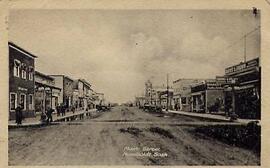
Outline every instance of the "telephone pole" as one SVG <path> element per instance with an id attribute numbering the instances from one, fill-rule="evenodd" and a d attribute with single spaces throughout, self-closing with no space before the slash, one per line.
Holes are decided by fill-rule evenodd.
<path id="1" fill-rule="evenodd" d="M 169 101 L 169 74 L 167 74 L 167 106 L 166 111 L 168 111 Z"/>
<path id="2" fill-rule="evenodd" d="M 246 63 L 246 39 L 247 35 L 245 35 L 244 38 L 244 63 Z"/>

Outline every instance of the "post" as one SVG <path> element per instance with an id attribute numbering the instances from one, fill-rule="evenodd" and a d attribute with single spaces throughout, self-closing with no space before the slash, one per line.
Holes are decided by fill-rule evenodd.
<path id="1" fill-rule="evenodd" d="M 246 63 L 246 34 L 244 37 L 244 63 Z"/>
<path id="2" fill-rule="evenodd" d="M 152 87 L 151 85 L 150 98 L 150 103 L 152 106 Z"/>
<path id="3" fill-rule="evenodd" d="M 232 82 L 232 113 L 233 117 L 235 114 L 235 110 L 236 108 L 235 107 L 236 105 L 235 102 L 236 104 L 235 99 L 235 91 L 236 79 L 233 79 Z"/>
<path id="4" fill-rule="evenodd" d="M 169 101 L 169 83 L 168 85 L 169 81 L 168 83 L 169 79 L 169 74 L 167 74 L 167 106 L 166 111 L 168 111 Z"/>
<path id="5" fill-rule="evenodd" d="M 51 98 L 50 102 L 51 100 L 50 106 L 51 104 L 51 109 L 52 107 L 52 103 L 53 97 L 52 99 L 53 95 L 52 92 L 52 88 L 50 88 L 51 97 L 49 98 Z"/>
<path id="6" fill-rule="evenodd" d="M 43 92 L 43 114 L 47 113 L 46 112 L 46 90 L 44 86 L 43 89 L 44 87 Z"/>
<path id="7" fill-rule="evenodd" d="M 232 114 L 234 117 L 235 113 L 235 108 L 236 110 L 235 105 L 236 105 L 235 102 L 235 87 L 236 86 L 232 85 Z"/>

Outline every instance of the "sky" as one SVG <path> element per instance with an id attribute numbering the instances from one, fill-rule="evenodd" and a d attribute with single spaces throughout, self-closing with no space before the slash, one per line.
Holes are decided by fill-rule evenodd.
<path id="1" fill-rule="evenodd" d="M 64 74 L 74 79 L 83 78 L 89 81 L 92 85 L 94 90 L 105 93 L 107 101 L 120 103 L 133 100 L 135 96 L 143 94 L 145 81 L 149 79 L 156 85 L 166 84 L 166 74 L 169 73 L 169 83 L 180 78 L 214 78 L 219 75 L 224 75 L 225 68 L 239 63 L 244 60 L 244 41 L 242 37 L 249 32 L 254 31 L 246 37 L 246 52 L 247 60 L 261 56 L 260 55 L 260 15 L 254 16 L 251 10 L 11 10 L 9 16 L 9 40 L 28 51 L 37 56 L 36 63 L 36 70 L 46 74 Z"/>

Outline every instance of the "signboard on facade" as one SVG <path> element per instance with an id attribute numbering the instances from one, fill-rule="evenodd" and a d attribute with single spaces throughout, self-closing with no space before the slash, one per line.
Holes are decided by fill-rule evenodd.
<path id="1" fill-rule="evenodd" d="M 18 87 L 18 90 L 23 91 L 27 91 L 28 89 L 22 87 Z"/>
<path id="2" fill-rule="evenodd" d="M 210 90 L 219 90 L 223 89 L 223 88 L 220 83 L 215 83 L 217 82 L 213 83 L 207 83 L 207 89 Z"/>
<path id="3" fill-rule="evenodd" d="M 236 78 L 224 76 L 216 76 L 216 82 L 220 84 L 233 84 L 237 83 L 238 79 Z"/>
<path id="4" fill-rule="evenodd" d="M 237 65 L 230 67 L 229 67 L 225 69 L 225 73 L 226 75 L 230 74 L 230 75 L 232 74 L 241 72 L 255 68 L 259 66 L 259 58 L 257 58 L 252 60 L 251 60 L 244 63 L 241 63 Z"/>

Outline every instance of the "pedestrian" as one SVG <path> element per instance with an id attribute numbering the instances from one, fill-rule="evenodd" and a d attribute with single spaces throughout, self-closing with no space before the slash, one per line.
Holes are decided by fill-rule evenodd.
<path id="1" fill-rule="evenodd" d="M 65 104 L 63 107 L 63 111 L 64 117 L 66 114 L 66 110 L 67 112 L 68 108 Z"/>
<path id="2" fill-rule="evenodd" d="M 22 112 L 22 108 L 20 104 L 18 107 L 17 105 L 17 108 L 15 110 L 15 116 L 16 114 L 15 118 L 16 116 L 16 121 L 17 125 L 21 125 L 22 123 L 22 119 L 23 117 Z"/>
<path id="3" fill-rule="evenodd" d="M 60 108 L 60 104 L 58 104 L 56 108 L 57 114 L 57 116 L 60 116 L 61 109 Z"/>
<path id="4" fill-rule="evenodd" d="M 47 120 L 47 125 L 48 123 L 53 121 L 52 114 L 54 111 L 52 108 L 48 107 L 47 112 L 46 110 Z"/>
<path id="5" fill-rule="evenodd" d="M 65 114 L 65 106 L 62 104 L 60 108 L 60 110 L 63 117 Z"/>
<path id="6" fill-rule="evenodd" d="M 75 111 L 75 107 L 73 106 L 71 108 L 74 115 Z"/>

